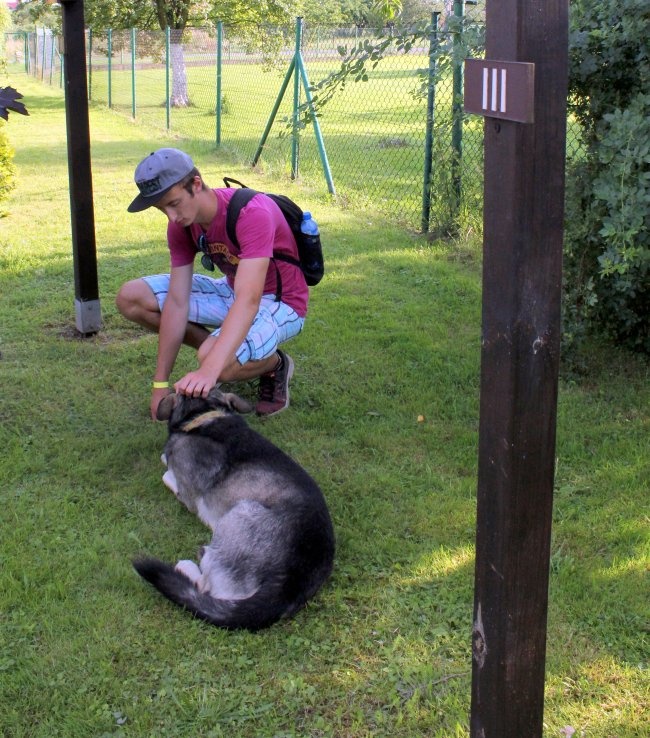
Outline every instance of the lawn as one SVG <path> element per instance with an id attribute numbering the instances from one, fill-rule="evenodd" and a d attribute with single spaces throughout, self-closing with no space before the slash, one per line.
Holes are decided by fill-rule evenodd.
<path id="1" fill-rule="evenodd" d="M 432 243 L 396 227 L 371 211 L 343 210 L 319 193 L 277 177 L 262 177 L 203 143 L 170 137 L 105 110 L 91 109 L 93 180 L 103 330 L 84 340 L 74 330 L 74 294 L 63 99 L 60 91 L 23 77 L 10 81 L 24 93 L 30 117 L 12 115 L 5 129 L 16 151 L 17 189 L 0 207 L 0 445 L 2 566 L 0 570 L 0 717 L 3 734 L 12 738 L 195 736 L 236 738 L 397 737 L 468 738 L 480 344 L 480 252 L 475 242 Z M 313 291 L 306 331 L 287 346 L 296 363 L 290 410 L 275 418 L 248 422 L 299 460 L 321 484 L 334 519 L 338 548 L 332 580 L 295 619 L 257 634 L 221 631 L 195 620 L 163 599 L 135 575 L 129 560 L 145 552 L 169 560 L 192 557 L 210 533 L 162 487 L 160 457 L 166 427 L 148 420 L 148 397 L 156 350 L 156 339 L 123 321 L 112 301 L 122 281 L 168 267 L 161 213 L 126 214 L 135 191 L 131 173 L 142 156 L 164 144 L 180 145 L 192 154 L 210 185 L 228 173 L 254 186 L 287 193 L 315 214 L 322 230 L 328 274 Z M 648 495 L 650 382 L 647 363 L 603 345 L 592 346 L 586 377 L 560 383 L 544 738 L 562 738 L 568 725 L 587 738 L 641 738 L 649 729 Z M 174 376 L 195 365 L 194 353 L 184 349 Z"/>

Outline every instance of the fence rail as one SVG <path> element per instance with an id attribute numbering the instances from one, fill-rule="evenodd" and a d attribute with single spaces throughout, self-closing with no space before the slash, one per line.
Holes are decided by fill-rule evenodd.
<path id="1" fill-rule="evenodd" d="M 449 230 L 469 213 L 481 214 L 483 167 L 482 119 L 462 112 L 462 58 L 453 58 L 455 44 L 466 52 L 463 35 L 470 28 L 474 38 L 481 38 L 482 19 L 462 18 L 463 3 L 455 3 L 457 25 L 435 13 L 426 32 L 413 37 L 411 45 L 399 46 L 399 30 L 311 27 L 298 19 L 295 29 L 269 29 L 269 38 L 284 39 L 272 52 L 252 50 L 228 27 L 186 29 L 179 39 L 172 32 L 112 31 L 86 34 L 89 98 L 93 103 L 185 137 L 210 143 L 276 175 L 301 179 L 336 192 L 340 199 L 357 207 L 366 205 L 413 229 L 425 231 Z M 35 33 L 4 34 L 9 73 L 29 73 L 49 84 L 63 85 L 60 40 L 46 29 Z M 311 122 L 300 116 L 314 93 L 318 105 L 319 83 L 341 69 L 340 47 L 361 50 L 365 44 L 385 46 L 381 60 L 345 82 Z M 578 154 L 580 147 L 578 131 L 571 126 L 568 155 Z M 482 49 L 474 42 L 473 55 L 481 55 Z M 439 54 L 442 47 L 450 51 L 446 57 Z"/>

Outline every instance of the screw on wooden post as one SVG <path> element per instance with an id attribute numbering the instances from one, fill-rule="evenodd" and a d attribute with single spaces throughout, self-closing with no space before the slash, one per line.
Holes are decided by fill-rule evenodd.
<path id="1" fill-rule="evenodd" d="M 62 18 L 64 50 L 63 56 L 64 66 L 68 163 L 74 272 L 76 326 L 78 331 L 85 335 L 96 333 L 101 328 L 101 315 L 98 286 L 90 148 L 83 0 L 62 0 Z"/>
<path id="2" fill-rule="evenodd" d="M 475 68 L 466 77 L 466 110 L 485 115 L 484 242 L 481 376 L 472 688 L 470 731 L 472 738 L 540 738 L 542 732 L 546 634 L 558 384 L 568 48 L 568 0 L 486 0 L 486 60 L 469 64 Z"/>

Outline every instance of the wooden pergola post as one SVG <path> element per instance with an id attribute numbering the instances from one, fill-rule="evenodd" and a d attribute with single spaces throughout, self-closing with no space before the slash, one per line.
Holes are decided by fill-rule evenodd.
<path id="1" fill-rule="evenodd" d="M 483 277 L 481 380 L 471 719 L 472 738 L 539 738 L 542 734 L 547 614 L 559 364 L 568 42 L 568 0 L 486 0 L 486 58 L 466 81 L 466 109 L 485 114 L 484 254 Z M 474 101 L 468 108 L 468 94 Z"/>
<path id="2" fill-rule="evenodd" d="M 96 333 L 101 327 L 101 314 L 98 285 L 90 147 L 87 78 L 83 0 L 62 0 L 63 44 L 68 162 L 75 291 L 75 310 L 76 326 L 79 332 L 85 335 Z"/>

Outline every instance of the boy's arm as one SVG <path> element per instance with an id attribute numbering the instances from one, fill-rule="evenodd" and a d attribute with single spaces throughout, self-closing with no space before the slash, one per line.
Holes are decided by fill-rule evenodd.
<path id="1" fill-rule="evenodd" d="M 189 312 L 189 298 L 191 291 L 193 268 L 193 263 L 183 266 L 171 268 L 170 273 L 169 291 L 162 310 L 159 331 L 157 360 L 154 381 L 167 382 L 171 373 L 186 331 Z M 164 396 L 168 393 L 168 389 L 153 389 L 150 408 L 152 418 L 156 418 L 158 405 Z"/>
<path id="2" fill-rule="evenodd" d="M 233 379 L 230 375 L 236 362 L 235 355 L 248 333 L 258 311 L 263 292 L 269 261 L 267 257 L 241 259 L 238 266 L 234 286 L 235 298 L 221 327 L 218 337 L 208 337 L 201 349 L 201 363 L 199 369 L 186 375 L 175 384 L 176 391 L 184 394 L 204 397 L 222 376 L 225 368 L 230 370 L 228 379 Z"/>

